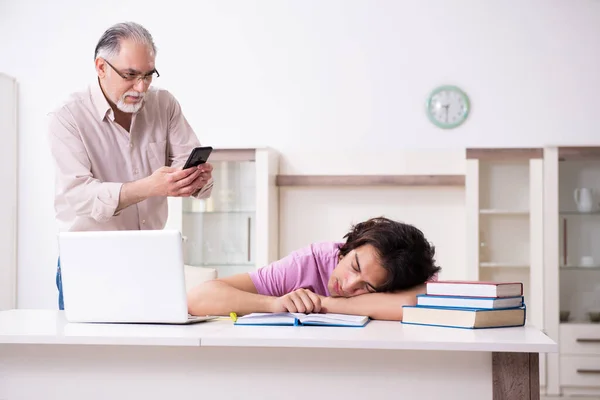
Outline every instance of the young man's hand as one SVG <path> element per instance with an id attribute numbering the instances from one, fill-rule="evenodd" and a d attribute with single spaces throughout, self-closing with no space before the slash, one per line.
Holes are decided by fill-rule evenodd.
<path id="1" fill-rule="evenodd" d="M 271 312 L 276 313 L 278 312 L 320 313 L 322 305 L 321 304 L 322 296 L 320 296 L 307 289 L 298 289 L 281 297 L 273 298 Z"/>

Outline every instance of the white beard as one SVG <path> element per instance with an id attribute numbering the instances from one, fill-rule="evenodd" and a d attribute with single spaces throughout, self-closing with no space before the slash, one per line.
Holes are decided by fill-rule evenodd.
<path id="1" fill-rule="evenodd" d="M 144 99 L 145 93 L 135 92 L 137 91 L 129 91 L 123 94 L 116 104 L 117 108 L 122 111 L 126 113 L 135 113 L 139 111 L 143 107 L 144 103 Z M 139 102 L 135 103 L 129 103 L 129 104 L 125 102 L 125 96 L 137 97 L 141 98 Z"/>

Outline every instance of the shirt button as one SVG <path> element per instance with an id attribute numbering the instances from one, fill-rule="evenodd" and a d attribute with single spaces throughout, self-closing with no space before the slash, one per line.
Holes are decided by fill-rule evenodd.
<path id="1" fill-rule="evenodd" d="M 137 168 L 133 170 L 133 173 L 137 175 L 139 172 L 139 171 Z"/>
<path id="2" fill-rule="evenodd" d="M 133 147 L 133 143 L 129 143 L 129 147 L 132 148 Z"/>
<path id="3" fill-rule="evenodd" d="M 142 224 L 145 224 L 146 221 L 144 220 L 146 219 L 142 220 Z"/>

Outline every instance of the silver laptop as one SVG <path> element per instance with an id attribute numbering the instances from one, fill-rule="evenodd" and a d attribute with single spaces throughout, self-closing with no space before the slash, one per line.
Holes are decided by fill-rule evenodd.
<path id="1" fill-rule="evenodd" d="M 125 323 L 186 324 L 205 321 L 217 318 L 216 316 L 189 316 L 187 306 L 182 243 L 180 231 L 168 230 L 143 230 L 134 231 L 59 232 L 59 250 L 63 289 L 65 315 L 68 322 Z"/>

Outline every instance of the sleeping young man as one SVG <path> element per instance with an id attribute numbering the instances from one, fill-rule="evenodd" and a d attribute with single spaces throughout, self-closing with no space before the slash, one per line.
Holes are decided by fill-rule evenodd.
<path id="1" fill-rule="evenodd" d="M 346 243 L 328 242 L 316 243 L 293 252 L 284 258 L 251 272 L 204 282 L 188 292 L 188 312 L 193 315 L 228 315 L 232 312 L 242 315 L 254 312 L 271 312 L 334 313 L 364 315 L 381 320 L 402 320 L 402 305 L 416 304 L 416 295 L 425 291 L 425 282 L 436 278 L 440 268 L 434 264 L 435 249 L 426 239 L 420 230 L 411 225 L 380 217 L 371 219 L 357 224 L 345 235 Z"/>

